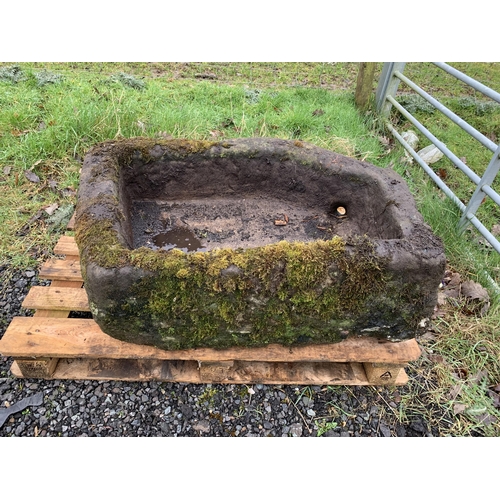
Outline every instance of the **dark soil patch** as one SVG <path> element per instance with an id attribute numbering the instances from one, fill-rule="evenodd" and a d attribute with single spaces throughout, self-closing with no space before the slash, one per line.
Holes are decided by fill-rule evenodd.
<path id="1" fill-rule="evenodd" d="M 135 248 L 145 246 L 155 249 L 161 248 L 168 249 L 175 247 L 182 248 L 188 244 L 188 251 L 207 251 L 217 248 L 244 248 L 257 247 L 285 240 L 292 242 L 299 241 L 307 242 L 319 239 L 329 239 L 335 235 L 347 237 L 359 234 L 359 229 L 356 223 L 346 215 L 341 218 L 318 210 L 267 196 L 258 196 L 242 197 L 219 197 L 206 200 L 188 200 L 176 202 L 135 202 L 131 211 L 131 219 L 133 234 L 133 244 Z M 181 228 L 185 233 L 180 233 Z"/>

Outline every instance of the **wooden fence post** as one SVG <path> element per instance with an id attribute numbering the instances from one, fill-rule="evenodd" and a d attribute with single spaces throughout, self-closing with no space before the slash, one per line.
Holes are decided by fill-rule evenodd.
<path id="1" fill-rule="evenodd" d="M 370 97 L 373 90 L 373 83 L 376 63 L 372 62 L 361 62 L 359 65 L 359 69 L 356 88 L 355 95 L 355 102 L 358 107 L 362 109 L 366 109 L 370 102 Z"/>

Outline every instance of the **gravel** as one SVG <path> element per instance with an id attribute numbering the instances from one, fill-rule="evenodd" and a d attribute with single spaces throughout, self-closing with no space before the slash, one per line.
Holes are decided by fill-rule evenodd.
<path id="1" fill-rule="evenodd" d="M 16 379 L 9 373 L 12 359 L 0 355 L 0 411 L 30 396 L 42 393 L 44 402 L 9 416 L 0 430 L 0 436 L 294 436 L 298 437 L 409 436 L 438 436 L 438 431 L 434 429 L 420 416 L 412 417 L 411 421 L 402 423 L 398 418 L 401 396 L 408 390 L 407 386 L 396 388 L 373 387 L 266 385 L 261 384 L 243 385 L 193 384 L 157 382 L 91 381 Z M 51 284 L 38 279 L 36 269 L 17 270 L 0 265 L 0 338 L 14 316 L 27 316 L 33 312 L 21 309 L 21 303 L 31 286 Z"/>

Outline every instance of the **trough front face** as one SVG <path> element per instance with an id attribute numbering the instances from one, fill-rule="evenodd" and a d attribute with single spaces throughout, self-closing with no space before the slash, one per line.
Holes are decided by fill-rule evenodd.
<path id="1" fill-rule="evenodd" d="M 373 336 L 398 341 L 418 335 L 423 320 L 432 314 L 446 263 L 441 242 L 425 224 L 404 181 L 394 171 L 351 159 L 300 141 L 254 138 L 218 142 L 135 138 L 98 144 L 85 157 L 78 196 L 76 231 L 86 289 L 94 319 L 105 333 L 124 341 L 155 346 L 165 349 L 251 347 L 276 343 L 284 345 L 333 343 L 351 336 Z"/>

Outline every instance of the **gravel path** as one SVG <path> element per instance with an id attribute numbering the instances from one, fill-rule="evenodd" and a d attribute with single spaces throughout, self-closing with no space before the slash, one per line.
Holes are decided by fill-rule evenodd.
<path id="1" fill-rule="evenodd" d="M 397 418 L 402 395 L 410 388 L 299 386 L 190 384 L 149 382 L 55 381 L 13 378 L 10 373 L 11 358 L 0 356 L 0 417 L 8 408 L 30 396 L 42 394 L 42 405 L 29 407 L 8 416 L 0 429 L 0 436 L 311 436 L 349 437 L 354 436 L 435 436 L 439 433 L 419 416 L 412 417 L 410 422 L 400 423 Z M 50 284 L 38 281 L 36 269 L 18 271 L 0 265 L 0 338 L 14 316 L 32 314 L 21 308 L 21 303 L 31 286 Z"/>

